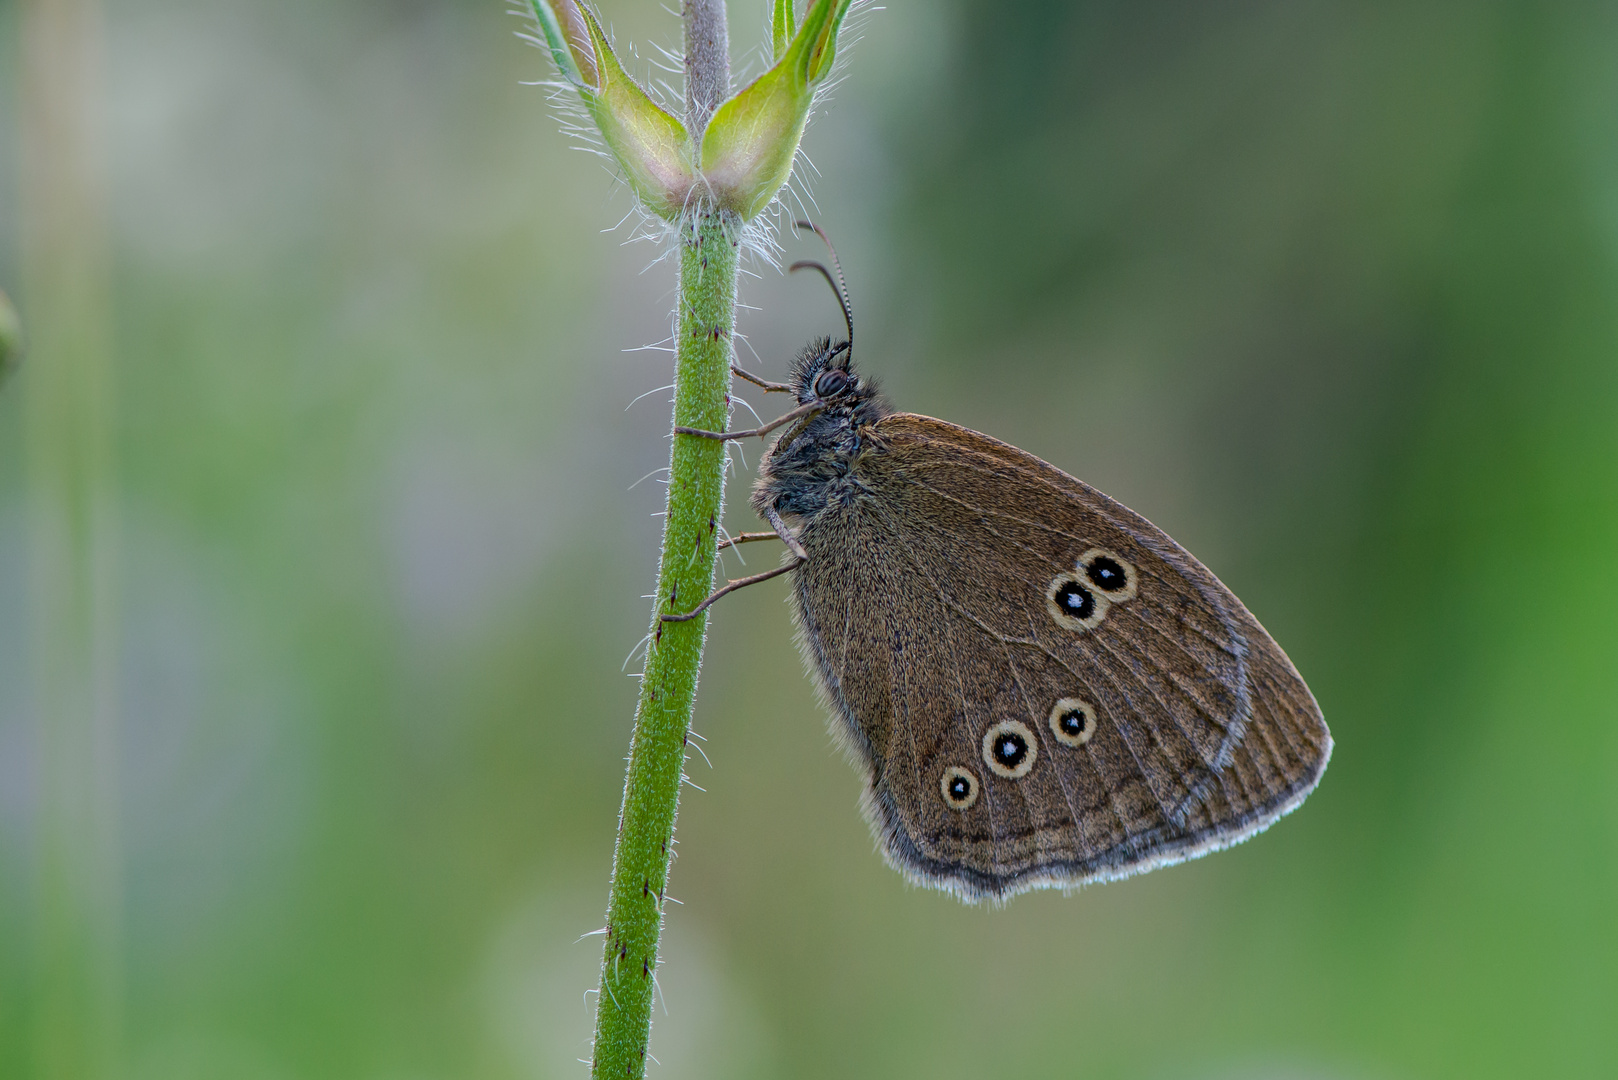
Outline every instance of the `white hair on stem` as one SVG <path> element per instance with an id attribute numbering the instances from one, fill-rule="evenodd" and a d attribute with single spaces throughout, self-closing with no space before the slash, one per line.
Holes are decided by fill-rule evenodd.
<path id="1" fill-rule="evenodd" d="M 626 412 L 641 400 L 651 395 L 662 391 L 674 389 L 673 383 L 644 392 L 633 399 L 625 408 Z M 665 349 L 654 346 L 643 346 L 642 349 L 655 349 L 658 351 L 675 352 L 672 348 Z M 638 350 L 624 350 L 627 351 L 640 351 Z M 672 403 L 672 397 L 669 402 Z"/>
<path id="2" fill-rule="evenodd" d="M 621 667 L 621 672 L 626 669 L 631 661 L 635 659 L 637 653 L 644 655 L 644 650 L 649 643 L 653 635 L 649 632 L 634 646 L 626 657 Z M 649 594 L 642 599 L 652 599 Z"/>
<path id="3" fill-rule="evenodd" d="M 669 466 L 661 466 L 644 475 L 639 479 L 628 486 L 627 490 L 632 490 L 641 483 L 661 472 L 665 472 L 669 471 Z M 659 481 L 666 485 L 668 481 Z"/>
<path id="4" fill-rule="evenodd" d="M 764 422 L 762 418 L 746 399 L 740 395 L 733 392 L 731 395 L 732 401 L 739 404 L 743 407 L 752 415 L 758 426 L 762 426 Z"/>

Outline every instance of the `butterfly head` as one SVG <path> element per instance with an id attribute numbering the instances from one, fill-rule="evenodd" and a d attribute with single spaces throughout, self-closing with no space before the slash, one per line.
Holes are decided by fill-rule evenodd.
<path id="1" fill-rule="evenodd" d="M 846 341 L 833 344 L 830 339 L 822 337 L 809 342 L 800 352 L 793 366 L 790 384 L 800 405 L 815 403 L 830 406 L 839 399 L 860 388 L 860 379 L 852 369 L 850 344 Z"/>
<path id="2" fill-rule="evenodd" d="M 835 344 L 823 337 L 806 344 L 795 364 L 790 382 L 800 406 L 810 406 L 808 413 L 783 431 L 764 458 L 753 502 L 756 508 L 771 507 L 783 513 L 810 516 L 838 499 L 847 482 L 850 466 L 860 452 L 864 430 L 891 411 L 874 381 L 863 378 L 852 367 L 846 342 Z"/>
<path id="3" fill-rule="evenodd" d="M 801 351 L 793 366 L 790 382 L 799 405 L 817 406 L 812 415 L 855 424 L 872 422 L 888 411 L 880 396 L 875 380 L 865 380 L 853 367 L 848 341 L 833 343 L 828 337 L 811 340 Z"/>
<path id="4" fill-rule="evenodd" d="M 846 336 L 840 343 L 824 337 L 810 341 L 799 353 L 789 382 L 802 412 L 800 420 L 783 430 L 764 458 L 752 503 L 761 513 L 767 508 L 790 515 L 810 516 L 847 495 L 849 467 L 861 451 L 862 432 L 891 411 L 873 381 L 862 379 L 852 365 L 853 320 L 847 291 L 836 256 L 822 230 L 808 222 L 797 222 L 799 228 L 812 229 L 826 241 L 835 271 L 816 261 L 794 262 L 790 270 L 812 269 L 820 273 L 832 289 L 845 320 Z"/>

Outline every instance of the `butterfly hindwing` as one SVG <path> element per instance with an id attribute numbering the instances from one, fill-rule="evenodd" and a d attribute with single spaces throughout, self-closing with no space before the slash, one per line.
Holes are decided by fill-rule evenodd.
<path id="1" fill-rule="evenodd" d="M 869 447 L 853 462 L 848 497 L 807 524 L 799 536 L 811 558 L 795 573 L 797 606 L 807 655 L 869 776 L 867 807 L 891 861 L 913 875 L 970 897 L 1001 896 L 1040 884 L 1070 884 L 1127 874 L 1223 846 L 1249 835 L 1301 801 L 1323 770 L 1331 742 L 1313 699 L 1282 651 L 1216 577 L 1147 520 L 1041 460 L 983 435 L 927 417 L 895 413 L 869 428 Z"/>

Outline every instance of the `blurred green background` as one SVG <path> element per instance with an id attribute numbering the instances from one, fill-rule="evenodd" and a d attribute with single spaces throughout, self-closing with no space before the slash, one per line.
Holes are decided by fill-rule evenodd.
<path id="1" fill-rule="evenodd" d="M 1282 642 L 1317 694 L 1338 741 L 1330 772 L 1305 807 L 1259 839 L 1217 857 L 1073 895 L 1035 894 L 993 911 L 908 887 L 879 860 L 798 658 L 779 582 L 727 599 L 715 616 L 694 725 L 708 740 L 682 804 L 652 1077 L 977 1076 L 1203 1078 L 1599 1077 L 1618 1069 L 1618 71 L 1618 7 L 1595 3 L 1151 3 L 954 0 L 867 12 L 840 86 L 809 131 L 806 202 L 837 242 L 850 278 L 864 361 L 902 406 L 989 431 L 1081 476 L 1155 520 L 1216 570 Z M 629 198 L 594 157 L 571 150 L 534 80 L 551 73 L 494 0 L 106 0 L 102 78 L 118 516 L 117 933 L 97 960 L 119 986 L 118 1055 L 130 1080 L 583 1077 L 601 925 L 635 686 L 663 490 L 644 474 L 667 461 L 668 395 L 667 336 L 674 269 L 628 237 Z M 0 1075 L 58 1080 L 33 1064 L 39 1024 L 39 731 L 31 686 L 25 401 L 45 352 L 0 390 Z M 744 364 L 778 375 L 802 339 L 840 326 L 823 284 L 761 266 L 743 285 Z M 0 31 L 0 284 L 31 319 L 21 264 L 19 0 L 2 0 Z M 652 0 L 602 0 L 643 77 L 679 22 Z M 730 5 L 737 70 L 758 71 L 767 4 Z M 732 488 L 731 530 L 753 526 L 742 468 Z"/>

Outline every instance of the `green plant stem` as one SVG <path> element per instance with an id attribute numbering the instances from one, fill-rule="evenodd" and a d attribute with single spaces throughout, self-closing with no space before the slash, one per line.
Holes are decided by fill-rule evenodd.
<path id="1" fill-rule="evenodd" d="M 676 434 L 672 448 L 664 534 L 652 626 L 632 743 L 616 847 L 597 1020 L 593 1077 L 643 1077 L 662 913 L 693 702 L 706 632 L 707 612 L 690 621 L 664 623 L 659 615 L 689 611 L 708 595 L 713 585 L 718 526 L 723 506 L 725 449 L 721 441 Z M 722 431 L 728 419 L 740 221 L 710 210 L 698 213 L 692 226 L 682 230 L 674 425 Z"/>

